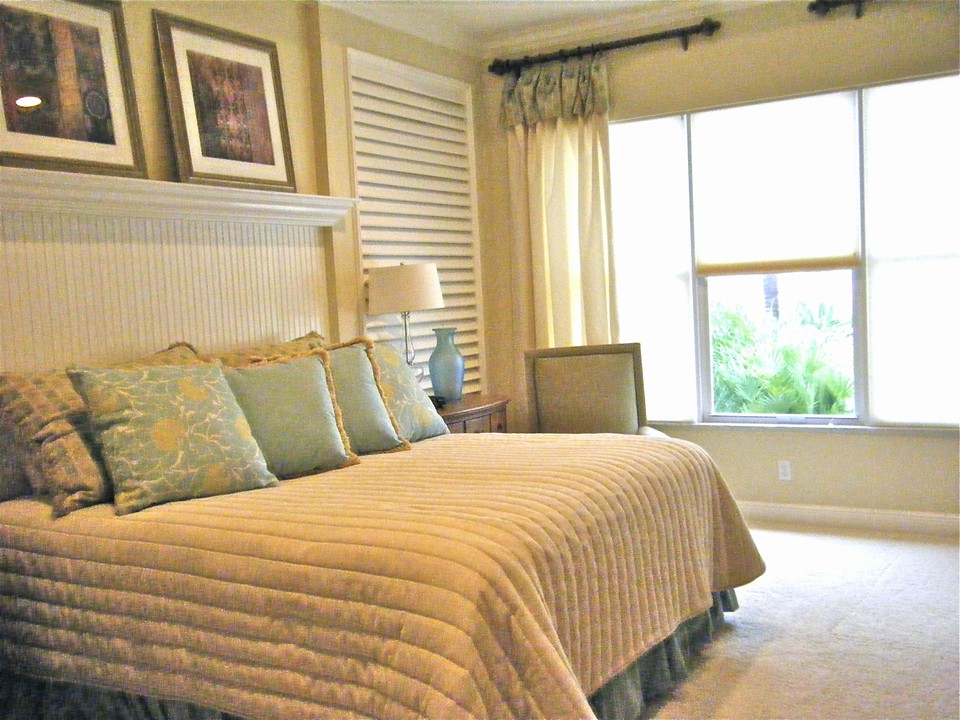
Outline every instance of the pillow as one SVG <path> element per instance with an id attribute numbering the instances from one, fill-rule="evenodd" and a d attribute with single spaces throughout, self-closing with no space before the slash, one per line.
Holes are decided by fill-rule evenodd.
<path id="1" fill-rule="evenodd" d="M 395 420 L 386 407 L 378 380 L 379 370 L 372 356 L 373 342 L 365 338 L 358 338 L 348 342 L 328 348 L 337 404 L 341 409 L 344 427 L 349 438 L 351 448 L 359 455 L 395 450 L 409 449 L 410 445 L 401 434 Z"/>
<path id="2" fill-rule="evenodd" d="M 117 513 L 122 515 L 165 502 L 223 494 L 275 485 L 278 480 L 268 470 L 262 453 L 220 367 L 208 364 L 193 366 L 161 366 L 125 369 L 73 367 L 66 371 L 88 407 L 93 435 L 101 451 L 112 485 Z"/>
<path id="3" fill-rule="evenodd" d="M 373 355 L 380 369 L 380 382 L 386 405 L 397 421 L 401 434 L 411 442 L 449 433 L 449 428 L 437 412 L 430 398 L 420 386 L 416 377 L 399 351 L 388 343 L 379 343 L 374 346 Z"/>
<path id="4" fill-rule="evenodd" d="M 303 355 L 314 349 L 322 347 L 325 339 L 314 330 L 305 335 L 286 342 L 271 344 L 265 344 L 204 356 L 203 359 L 209 362 L 218 362 L 224 367 L 234 368 L 243 367 L 262 362 L 269 362 Z"/>
<path id="5" fill-rule="evenodd" d="M 224 373 L 266 461 L 267 467 L 277 477 L 290 477 L 328 470 L 354 464 L 359 460 L 352 452 L 331 392 L 332 387 L 327 354 L 321 350 L 307 357 L 289 361 L 255 365 L 248 368 L 226 369 Z"/>
<path id="6" fill-rule="evenodd" d="M 89 434 L 87 409 L 63 370 L 31 373 L 0 373 L 0 430 L 13 438 L 14 460 L 22 469 L 34 493 L 50 500 L 55 517 L 60 517 L 80 508 L 110 500 L 112 493 L 109 482 Z M 200 360 L 192 346 L 186 343 L 176 343 L 159 353 L 117 367 L 127 367 L 174 364 L 198 364 Z"/>

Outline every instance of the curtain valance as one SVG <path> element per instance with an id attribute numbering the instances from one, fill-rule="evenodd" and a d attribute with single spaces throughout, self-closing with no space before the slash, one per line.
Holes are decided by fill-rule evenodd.
<path id="1" fill-rule="evenodd" d="M 546 120 L 588 117 L 606 113 L 609 105 L 607 70 L 605 61 L 601 55 L 590 55 L 534 65 L 523 69 L 518 75 L 511 75 L 505 78 L 502 99 L 502 112 L 504 123 L 510 127 L 520 125 L 531 126 Z"/>

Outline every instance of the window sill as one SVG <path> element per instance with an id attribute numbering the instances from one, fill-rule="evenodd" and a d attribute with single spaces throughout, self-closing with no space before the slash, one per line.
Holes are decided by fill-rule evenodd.
<path id="1" fill-rule="evenodd" d="M 960 437 L 960 427 L 953 425 L 932 425 L 928 426 L 914 425 L 892 425 L 874 426 L 847 424 L 776 423 L 746 422 L 689 422 L 648 420 L 649 425 L 668 434 L 671 428 L 694 429 L 706 429 L 748 431 L 766 431 L 864 434 L 898 436 Z"/>

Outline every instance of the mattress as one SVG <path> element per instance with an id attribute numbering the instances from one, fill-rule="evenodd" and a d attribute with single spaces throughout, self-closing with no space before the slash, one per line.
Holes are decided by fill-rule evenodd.
<path id="1" fill-rule="evenodd" d="M 110 505 L 96 505 L 53 521 L 48 505 L 26 497 L 0 503 L 0 665 L 27 674 L 189 702 L 250 718 L 443 718 L 542 718 L 552 720 L 592 718 L 587 697 L 687 620 L 711 608 L 713 591 L 741 586 L 763 573 L 764 565 L 720 473 L 704 450 L 686 441 L 621 435 L 448 435 L 416 443 L 410 451 L 367 456 L 356 466 L 282 482 L 276 487 L 163 505 L 118 517 Z"/>

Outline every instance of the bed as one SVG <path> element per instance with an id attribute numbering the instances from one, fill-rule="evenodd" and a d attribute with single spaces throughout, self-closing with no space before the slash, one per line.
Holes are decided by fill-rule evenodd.
<path id="1" fill-rule="evenodd" d="M 717 616 L 717 594 L 749 582 L 763 572 L 763 564 L 723 479 L 705 450 L 683 440 L 622 435 L 448 434 L 424 406 L 401 398 L 402 361 L 367 340 L 340 347 L 349 368 L 367 360 L 391 422 L 377 438 L 368 437 L 372 419 L 349 435 L 350 418 L 372 396 L 338 383 L 327 349 L 310 349 L 306 356 L 327 374 L 338 434 L 367 451 L 336 458 L 332 467 L 243 490 L 135 506 L 120 483 L 113 500 L 83 503 L 56 518 L 48 496 L 22 495 L 0 503 L 0 669 L 19 675 L 169 701 L 245 718 L 306 718 L 571 719 L 609 717 L 602 692 L 695 620 Z M 83 371 L 147 385 L 159 377 L 194 377 L 250 371 L 221 369 L 221 362 Z M 102 398 L 74 378 L 95 427 Z M 259 370 L 294 367 L 289 358 L 262 358 Z M 0 414 L 16 405 L 0 384 Z M 110 451 L 110 437 L 93 432 L 105 457 Z M 111 464 L 108 479 L 122 471 Z"/>
<path id="2" fill-rule="evenodd" d="M 194 719 L 517 718 L 627 720 L 682 669 L 683 658 L 736 603 L 732 590 L 763 573 L 763 563 L 715 464 L 701 448 L 678 440 L 608 435 L 450 435 L 389 343 L 347 342 L 335 348 L 308 330 L 314 326 L 347 338 L 359 323 L 350 289 L 359 246 L 328 231 L 353 203 L 334 198 L 3 168 L 0 255 L 0 718 Z M 105 437 L 92 436 L 92 407 L 62 371 L 69 363 L 90 392 L 104 364 L 141 357 L 123 368 L 150 382 L 175 382 L 178 397 L 223 382 L 211 369 L 284 368 L 288 357 L 316 352 L 329 382 L 263 384 L 269 391 L 310 386 L 272 403 L 255 402 L 264 388 L 239 373 L 225 395 L 245 397 L 248 434 L 234 421 L 220 425 L 234 436 L 198 466 L 212 469 L 227 450 L 243 470 L 196 487 L 193 473 L 146 491 L 122 471 L 144 455 L 135 448 L 113 475 L 104 468 Z M 277 408 L 294 408 L 292 423 L 269 432 Z M 176 437 L 168 421 L 154 439 L 163 446 Z M 152 356 L 174 338 L 189 338 L 201 351 L 180 343 Z M 195 371 L 148 370 L 154 366 L 201 366 Z"/>

